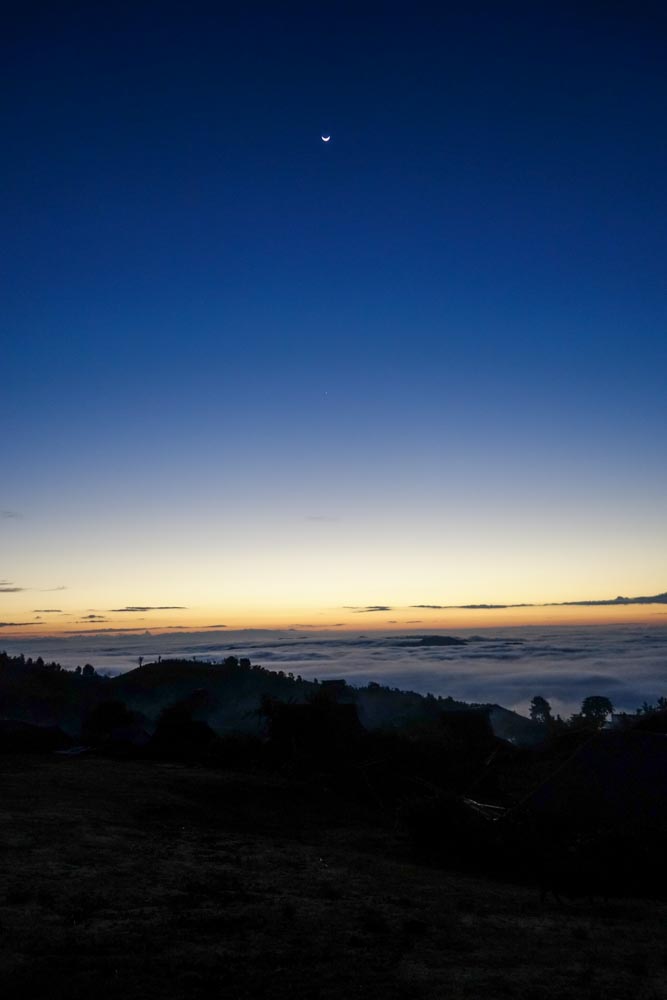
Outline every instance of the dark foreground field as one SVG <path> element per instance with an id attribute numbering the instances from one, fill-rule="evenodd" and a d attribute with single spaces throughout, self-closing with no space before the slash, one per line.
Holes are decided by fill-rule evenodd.
<path id="1" fill-rule="evenodd" d="M 536 890 L 436 870 L 411 863 L 393 826 L 325 792 L 269 775 L 241 775 L 176 764 L 48 756 L 0 757 L 0 989 L 2 996 L 99 1000 L 107 998 L 193 998 L 438 997 L 599 998 L 645 1000 L 667 997 L 666 904 L 634 900 L 542 904 Z"/>

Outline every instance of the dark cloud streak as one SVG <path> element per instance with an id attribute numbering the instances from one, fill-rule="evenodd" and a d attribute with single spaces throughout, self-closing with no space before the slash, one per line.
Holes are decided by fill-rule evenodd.
<path id="1" fill-rule="evenodd" d="M 183 606 L 126 606 L 126 607 L 110 609 L 108 610 L 113 613 L 136 612 L 144 612 L 158 610 L 187 610 L 187 607 Z"/>
<path id="2" fill-rule="evenodd" d="M 488 603 L 459 605 L 418 604 L 409 606 L 415 609 L 448 610 L 496 610 L 520 608 L 563 607 L 577 606 L 586 607 L 661 604 L 667 604 L 667 592 L 655 595 L 632 597 L 617 596 L 613 599 L 589 600 L 536 603 L 495 604 Z"/>
<path id="3" fill-rule="evenodd" d="M 344 606 L 344 610 L 349 610 L 355 613 L 389 612 L 395 609 L 393 607 L 385 605 L 377 605 L 375 606 Z"/>

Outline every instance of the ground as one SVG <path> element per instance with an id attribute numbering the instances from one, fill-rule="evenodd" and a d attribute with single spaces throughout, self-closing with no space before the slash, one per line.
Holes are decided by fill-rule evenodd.
<path id="1" fill-rule="evenodd" d="M 188 765 L 86 758 L 0 756 L 0 989 L 5 1000 L 31 996 L 53 1000 L 143 1000 L 181 998 L 384 998 L 475 998 L 661 1000 L 667 996 L 666 904 L 639 900 L 582 901 L 565 905 L 541 903 L 536 888 L 502 883 L 419 865 L 410 859 L 391 816 L 379 817 L 322 789 L 274 775 L 232 773 Z"/>

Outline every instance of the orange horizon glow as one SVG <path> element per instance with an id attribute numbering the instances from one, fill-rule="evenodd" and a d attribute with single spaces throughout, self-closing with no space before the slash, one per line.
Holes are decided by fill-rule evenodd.
<path id="1" fill-rule="evenodd" d="M 559 625 L 667 625 L 667 609 L 664 604 L 625 604 L 594 606 L 537 606 L 478 609 L 422 609 L 410 607 L 395 607 L 387 611 L 352 611 L 340 608 L 321 611 L 310 609 L 269 610 L 250 614 L 237 611 L 227 614 L 215 610 L 195 612 L 193 609 L 109 618 L 98 622 L 84 622 L 73 612 L 60 612 L 57 620 L 45 620 L 14 627 L 9 626 L 0 631 L 0 647 L 3 637 L 14 640 L 19 638 L 111 633 L 130 633 L 172 634 L 178 632 L 229 632 L 257 629 L 277 631 L 335 632 L 340 633 L 452 630 Z"/>

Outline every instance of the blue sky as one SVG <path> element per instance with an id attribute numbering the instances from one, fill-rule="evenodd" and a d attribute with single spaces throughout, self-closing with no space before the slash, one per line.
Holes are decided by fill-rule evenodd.
<path id="1" fill-rule="evenodd" d="M 482 5 L 474 13 L 385 10 L 371 17 L 338 7 L 273 13 L 259 5 L 234 13 L 215 5 L 141 4 L 110 9 L 24 6 L 8 17 L 3 57 L 9 98 L 3 115 L 4 341 L 3 508 L 22 515 L 0 523 L 4 577 L 27 588 L 65 585 L 69 612 L 133 603 L 188 605 L 197 621 L 229 607 L 236 624 L 285 623 L 281 617 L 315 605 L 330 622 L 347 603 L 577 600 L 664 591 L 666 469 L 665 202 L 667 91 L 664 18 L 650 6 L 610 5 Z M 10 617 L 33 609 L 16 594 Z"/>

